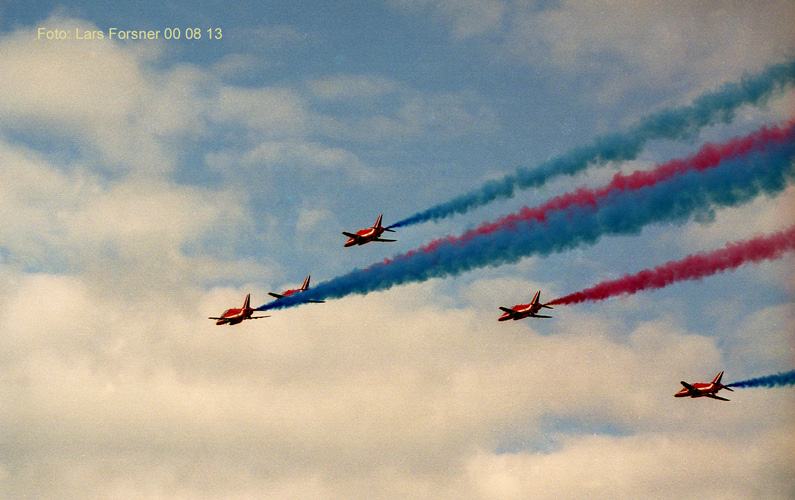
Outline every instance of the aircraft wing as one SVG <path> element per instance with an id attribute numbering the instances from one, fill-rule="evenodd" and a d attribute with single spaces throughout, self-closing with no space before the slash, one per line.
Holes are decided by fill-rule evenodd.
<path id="1" fill-rule="evenodd" d="M 718 400 L 725 401 L 731 401 L 727 399 L 716 395 L 714 394 L 707 394 L 704 396 Z"/>
<path id="2" fill-rule="evenodd" d="M 278 293 L 269 292 L 268 294 L 273 297 L 277 298 L 278 299 L 282 298 L 285 295 L 276 294 Z"/>
<path id="3" fill-rule="evenodd" d="M 314 303 L 325 303 L 325 301 L 321 300 L 308 300 L 305 302 Z"/>
<path id="4" fill-rule="evenodd" d="M 692 392 L 697 392 L 697 389 L 693 386 L 684 381 L 680 381 L 681 384 L 687 389 Z"/>
<path id="5" fill-rule="evenodd" d="M 228 319 L 229 318 L 217 317 L 210 317 L 207 319 L 216 320 Z"/>
<path id="6" fill-rule="evenodd" d="M 395 242 L 398 240 L 392 239 L 388 239 L 376 238 L 371 241 L 382 242 Z"/>
<path id="7" fill-rule="evenodd" d="M 353 238 L 357 240 L 360 238 L 357 234 L 352 233 L 343 231 L 342 234 L 350 238 Z"/>
<path id="8" fill-rule="evenodd" d="M 499 306 L 499 309 L 507 313 L 508 313 L 515 314 L 513 313 L 517 312 L 512 309 L 505 307 Z"/>
<path id="9" fill-rule="evenodd" d="M 268 315 L 265 316 L 253 317 L 254 316 L 247 318 L 250 319 L 259 319 L 271 317 Z"/>
<path id="10" fill-rule="evenodd" d="M 531 316 L 537 318 L 553 318 L 552 316 L 540 315 L 535 314 Z"/>

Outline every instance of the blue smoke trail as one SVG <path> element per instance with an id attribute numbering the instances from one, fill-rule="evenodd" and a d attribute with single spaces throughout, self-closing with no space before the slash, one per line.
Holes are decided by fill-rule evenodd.
<path id="1" fill-rule="evenodd" d="M 610 161 L 624 161 L 636 158 L 647 141 L 654 139 L 683 139 L 691 136 L 704 126 L 720 122 L 729 123 L 738 107 L 746 104 L 757 105 L 762 104 L 774 93 L 795 81 L 795 60 L 770 67 L 760 74 L 743 77 L 740 81 L 725 84 L 717 91 L 700 96 L 689 106 L 663 110 L 646 117 L 624 134 L 608 135 L 596 138 L 592 145 L 579 147 L 561 156 L 546 162 L 533 169 L 522 168 L 498 180 L 492 180 L 465 194 L 399 221 L 389 227 L 396 228 L 439 219 L 466 212 L 496 200 L 513 197 L 516 190 L 541 186 L 555 176 L 576 174 L 590 165 L 606 163 Z"/>
<path id="2" fill-rule="evenodd" d="M 773 387 L 791 385 L 795 385 L 795 370 L 787 372 L 779 373 L 775 375 L 771 375 L 728 384 L 727 387 L 751 388 L 756 387 Z"/>
<path id="3" fill-rule="evenodd" d="M 717 207 L 733 207 L 747 202 L 762 194 L 773 196 L 782 191 L 795 177 L 795 141 L 771 145 L 768 149 L 740 157 L 725 160 L 717 167 L 701 171 L 690 171 L 654 185 L 633 190 L 617 191 L 610 195 L 598 206 L 576 206 L 548 212 L 546 221 L 528 220 L 518 222 L 511 228 L 475 236 L 465 241 L 458 239 L 445 240 L 430 252 L 420 250 L 396 256 L 392 260 L 375 264 L 364 270 L 359 269 L 322 283 L 304 292 L 263 305 L 258 310 L 275 309 L 297 305 L 308 300 L 321 300 L 385 290 L 400 284 L 456 275 L 475 268 L 513 263 L 529 255 L 543 256 L 595 243 L 605 235 L 637 235 L 645 225 L 656 223 L 685 223 L 693 216 L 708 214 Z"/>

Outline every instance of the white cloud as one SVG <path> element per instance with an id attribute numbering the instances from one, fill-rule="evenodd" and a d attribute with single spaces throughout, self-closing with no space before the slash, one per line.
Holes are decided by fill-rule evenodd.
<path id="1" fill-rule="evenodd" d="M 0 230 L 0 245 L 8 254 L 9 263 L 18 268 L 63 272 L 67 270 L 103 286 L 133 287 L 127 292 L 142 291 L 141 286 L 162 286 L 169 289 L 186 279 L 196 282 L 240 275 L 256 270 L 261 274 L 268 266 L 261 264 L 252 266 L 239 262 L 231 266 L 207 256 L 198 255 L 191 257 L 184 253 L 184 245 L 198 242 L 205 238 L 218 238 L 222 244 L 224 238 L 244 231 L 253 222 L 250 213 L 227 191 L 209 191 L 196 187 L 181 186 L 163 179 L 136 176 L 120 182 L 110 182 L 93 173 L 82 164 L 62 170 L 35 152 L 24 148 L 0 144 L 0 156 L 5 166 L 0 173 L 0 207 L 9 216 Z"/>
<path id="2" fill-rule="evenodd" d="M 163 121 L 163 107 L 168 109 L 171 121 L 176 120 L 183 128 L 192 121 L 182 116 L 191 106 L 181 106 L 179 96 L 190 91 L 183 86 L 178 91 L 167 85 L 163 90 L 172 95 L 161 96 L 147 73 L 146 66 L 158 57 L 160 47 L 156 44 L 147 45 L 149 52 L 130 45 L 120 45 L 108 40 L 37 40 L 37 27 L 19 30 L 0 40 L 0 64 L 6 69 L 0 77 L 0 84 L 6 90 L 0 98 L 0 119 L 6 127 L 30 133 L 42 133 L 75 141 L 84 152 L 114 170 L 124 172 L 131 170 L 156 173 L 173 171 L 174 158 L 161 142 L 159 135 L 174 132 L 174 123 L 168 124 Z M 47 20 L 38 27 L 60 28 L 71 32 L 97 29 L 92 24 L 79 20 L 54 17 Z"/>
<path id="3" fill-rule="evenodd" d="M 721 442 L 710 441 L 702 434 L 683 432 L 673 436 L 644 435 L 621 438 L 590 436 L 568 440 L 561 451 L 549 455 L 537 454 L 511 454 L 496 456 L 485 454 L 472 459 L 468 467 L 469 475 L 481 498 L 505 500 L 527 498 L 528 493 L 537 499 L 568 498 L 621 499 L 639 498 L 660 499 L 713 498 L 786 498 L 788 489 L 789 459 L 784 451 L 788 447 L 776 445 L 773 436 L 768 435 L 750 442 L 736 438 Z M 792 441 L 789 432 L 784 441 Z"/>
<path id="4" fill-rule="evenodd" d="M 539 40 L 549 44 L 551 60 L 562 67 L 593 66 L 605 55 L 617 57 L 631 69 L 652 73 L 665 80 L 680 78 L 684 73 L 721 81 L 734 79 L 749 68 L 758 69 L 793 49 L 787 26 L 795 13 L 791 4 L 781 1 L 769 1 L 750 5 L 744 2 L 734 2 L 718 5 L 695 2 L 652 4 L 645 2 L 616 3 L 612 2 L 564 2 L 560 7 L 543 11 L 536 15 L 527 16 L 515 24 L 511 37 L 529 42 L 537 49 Z M 518 43 L 514 49 L 532 58 L 531 47 L 524 51 Z"/>
<path id="5" fill-rule="evenodd" d="M 495 134 L 499 132 L 500 127 L 493 110 L 474 94 L 465 92 L 429 94 L 410 90 L 398 94 L 398 99 L 372 111 L 334 118 L 323 117 L 318 120 L 318 128 L 330 137 L 360 141 L 366 143 L 406 143 L 410 141 L 431 137 L 435 140 L 446 140 L 465 137 L 472 134 Z"/>
<path id="6" fill-rule="evenodd" d="M 792 56 L 795 52 L 790 30 L 795 16 L 792 3 L 785 0 L 773 0 L 752 3 L 736 1 L 717 4 L 694 1 L 661 3 L 596 1 L 592 2 L 565 1 L 549 3 L 537 2 L 446 0 L 440 2 L 412 1 L 395 1 L 396 5 L 409 12 L 417 12 L 421 8 L 429 9 L 451 27 L 453 39 L 478 39 L 492 47 L 495 59 L 510 63 L 521 61 L 534 67 L 544 67 L 563 74 L 567 79 L 584 78 L 592 90 L 587 96 L 610 103 L 641 88 L 658 90 L 687 89 L 691 98 L 718 83 L 737 79 L 745 72 L 756 72 L 770 64 Z"/>
<path id="7" fill-rule="evenodd" d="M 791 186 L 774 198 L 763 196 L 758 197 L 744 205 L 719 210 L 715 212 L 715 220 L 706 225 L 702 224 L 689 224 L 678 236 L 683 247 L 688 249 L 701 248 L 718 248 L 729 242 L 747 239 L 784 230 L 795 223 L 795 188 Z"/>
<path id="8" fill-rule="evenodd" d="M 260 135 L 264 133 L 268 137 L 280 137 L 301 135 L 305 132 L 309 119 L 305 104 L 301 96 L 291 89 L 262 87 L 262 88 L 245 88 L 225 86 L 220 88 L 211 113 L 212 118 L 218 122 L 243 126 L 248 133 Z"/>
<path id="9" fill-rule="evenodd" d="M 309 83 L 309 88 L 313 96 L 325 100 L 365 99 L 369 100 L 404 90 L 404 86 L 397 82 L 378 75 L 337 75 L 316 80 Z"/>
<path id="10" fill-rule="evenodd" d="M 156 499 L 207 494 L 215 483 L 225 495 L 244 496 L 255 491 L 299 491 L 327 496 L 394 498 L 408 491 L 424 496 L 444 484 L 440 497 L 521 498 L 530 486 L 540 499 L 591 492 L 599 497 L 623 498 L 641 491 L 668 491 L 674 499 L 699 486 L 688 479 L 688 467 L 713 466 L 725 484 L 744 489 L 761 483 L 773 497 L 786 489 L 784 446 L 763 433 L 753 438 L 760 452 L 752 455 L 738 442 L 756 426 L 779 416 L 774 394 L 764 398 L 769 419 L 750 423 L 747 408 L 737 408 L 752 393 L 736 393 L 736 408 L 717 419 L 698 401 L 673 400 L 677 379 L 693 362 L 702 370 L 717 361 L 714 342 L 677 331 L 666 321 L 641 326 L 626 342 L 607 336 L 613 326 L 607 318 L 584 318 L 571 311 L 561 321 L 559 334 L 539 337 L 528 324 L 521 336 L 470 309 L 447 310 L 436 306 L 436 286 L 421 285 L 272 313 L 272 317 L 230 328 L 213 326 L 195 306 L 173 308 L 174 303 L 145 298 L 107 310 L 113 299 L 93 296 L 85 287 L 68 279 L 42 277 L 30 280 L 2 305 L 4 319 L 11 311 L 31 315 L 32 323 L 3 322 L 5 362 L 0 380 L 26 379 L 24 393 L 7 393 L 15 404 L 2 413 L 2 424 L 15 450 L 61 456 L 57 463 L 36 462 L 34 474 L 48 475 L 68 490 L 78 469 L 87 478 L 88 494 L 110 495 L 102 485 L 116 484 L 126 492 L 141 494 L 141 488 L 170 484 L 174 489 L 155 492 Z M 25 302 L 27 297 L 43 297 L 47 289 L 78 298 L 63 317 L 40 322 L 41 301 Z M 701 418 L 737 433 L 736 442 L 708 439 L 694 455 L 692 421 Z M 514 439 L 551 440 L 559 445 L 547 453 L 526 450 L 494 456 L 496 443 Z M 593 435 L 563 426 L 549 434 L 544 422 L 558 418 L 583 422 L 586 430 L 614 424 L 628 436 Z M 223 306 L 237 305 L 243 292 L 229 289 Z M 749 472 L 740 477 L 730 475 L 724 461 Z M 201 297 L 202 307 L 217 306 L 217 294 Z M 701 460 L 717 452 L 724 458 L 721 465 Z M 102 464 L 112 456 L 114 463 L 137 465 L 109 469 Z M 37 434 L 25 421 L 47 426 L 47 433 Z M 206 485 L 190 466 L 199 461 Z M 45 482 L 25 490 L 47 492 Z M 48 332 L 47 336 L 27 337 L 29 331 Z M 253 287 L 248 290 L 261 299 L 264 290 Z M 27 350 L 12 347 L 26 338 Z M 702 484 L 703 492 L 719 491 Z"/>
<path id="11" fill-rule="evenodd" d="M 455 39 L 462 40 L 485 35 L 500 31 L 511 8 L 511 3 L 500 0 L 443 0 L 439 1 L 421 0 L 391 0 L 392 5 L 410 12 L 431 9 L 443 21 L 452 25 L 452 34 Z"/>
<path id="12" fill-rule="evenodd" d="M 726 337 L 732 339 L 727 348 L 727 356 L 733 365 L 753 367 L 753 372 L 734 375 L 734 378 L 759 376 L 760 369 L 771 370 L 784 370 L 789 367 L 795 354 L 795 348 L 792 341 L 792 333 L 795 329 L 795 307 L 791 303 L 778 306 L 765 308 L 754 312 L 738 324 L 730 325 L 726 328 Z M 793 275 L 785 270 L 782 274 Z"/>
<path id="13" fill-rule="evenodd" d="M 68 28 L 71 35 L 74 29 L 86 30 L 97 27 L 81 20 L 51 18 L 40 26 L 22 30 L 3 37 L 3 86 L 9 91 L 3 93 L 4 114 L 16 117 L 45 112 L 45 116 L 36 117 L 45 121 L 52 117 L 63 119 L 78 127 L 82 125 L 96 127 L 98 121 L 112 122 L 112 118 L 117 118 L 130 114 L 140 105 L 146 84 L 140 73 L 141 55 L 130 48 L 121 47 L 108 40 L 95 40 L 87 43 L 75 40 L 55 40 L 37 39 L 37 29 L 43 26 Z"/>
<path id="14" fill-rule="evenodd" d="M 374 169 L 370 167 L 353 153 L 345 149 L 308 141 L 284 140 L 282 141 L 263 141 L 247 152 L 241 159 L 244 164 L 258 167 L 264 165 L 271 171 L 279 169 L 284 170 L 283 175 L 295 175 L 299 170 L 310 176 L 314 173 L 333 172 L 345 172 L 346 178 L 363 183 L 374 180 L 378 178 Z"/>

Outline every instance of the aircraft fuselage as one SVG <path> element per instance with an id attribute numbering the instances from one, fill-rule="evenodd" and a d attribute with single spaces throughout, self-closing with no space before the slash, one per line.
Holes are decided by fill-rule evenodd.
<path id="1" fill-rule="evenodd" d="M 725 401 L 729 401 L 728 399 L 718 396 L 717 397 L 717 392 L 723 389 L 731 391 L 732 389 L 722 384 L 721 379 L 723 374 L 722 370 L 711 383 L 696 383 L 690 384 L 684 381 L 680 382 L 684 388 L 673 395 L 676 397 L 685 397 L 698 398 L 705 397 Z"/>
<path id="2" fill-rule="evenodd" d="M 250 294 L 245 297 L 243 308 L 233 308 L 227 309 L 220 317 L 211 317 L 208 319 L 216 320 L 216 325 L 225 325 L 223 324 L 235 325 L 240 323 L 245 320 L 254 319 L 259 319 L 268 317 L 270 316 L 252 316 L 255 310 L 250 307 Z"/>
<path id="3" fill-rule="evenodd" d="M 356 237 L 351 237 L 344 245 L 344 247 L 349 247 L 357 245 L 363 245 L 372 241 L 380 237 L 383 233 L 385 229 L 383 228 L 370 228 L 368 229 L 361 230 L 356 233 Z"/>
<path id="4" fill-rule="evenodd" d="M 382 239 L 381 236 L 385 231 L 394 232 L 393 230 L 381 225 L 382 215 L 380 215 L 373 226 L 366 229 L 360 230 L 355 233 L 343 232 L 344 235 L 350 238 L 344 243 L 344 247 L 349 247 L 359 245 L 363 245 L 367 243 L 375 241 L 388 242 L 393 242 L 396 240 L 388 239 Z"/>
<path id="5" fill-rule="evenodd" d="M 223 324 L 235 325 L 240 323 L 245 320 L 250 318 L 254 311 L 252 308 L 240 309 L 234 308 L 228 310 L 224 312 L 220 318 L 216 321 L 216 325 L 225 325 Z"/>
<path id="6" fill-rule="evenodd" d="M 540 290 L 534 296 L 530 304 L 516 305 L 512 308 L 502 307 L 498 308 L 503 311 L 503 315 L 498 318 L 498 321 L 518 320 L 530 317 L 541 318 L 551 318 L 551 316 L 541 315 L 537 313 L 543 308 L 553 309 L 552 307 L 545 304 L 540 303 Z"/>
<path id="7" fill-rule="evenodd" d="M 541 309 L 541 305 L 526 304 L 528 305 L 515 305 L 511 312 L 505 312 L 497 321 L 518 320 L 533 316 Z"/>

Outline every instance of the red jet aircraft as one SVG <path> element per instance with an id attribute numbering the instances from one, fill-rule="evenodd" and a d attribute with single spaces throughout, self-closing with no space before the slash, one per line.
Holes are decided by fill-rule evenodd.
<path id="1" fill-rule="evenodd" d="M 731 401 L 727 399 L 716 395 L 719 390 L 724 389 L 734 392 L 731 388 L 726 386 L 721 383 L 721 379 L 724 372 L 722 370 L 714 379 L 711 383 L 695 383 L 691 385 L 683 381 L 679 382 L 685 387 L 674 395 L 676 397 L 690 397 L 692 398 L 707 397 L 718 400 L 725 401 Z"/>
<path id="2" fill-rule="evenodd" d="M 540 298 L 540 290 L 534 296 L 530 304 L 522 305 L 517 305 L 512 308 L 500 307 L 498 308 L 505 312 L 497 321 L 518 320 L 529 317 L 542 318 L 552 318 L 551 316 L 539 315 L 538 312 L 541 308 L 545 308 L 552 309 L 552 307 L 539 302 Z"/>
<path id="3" fill-rule="evenodd" d="M 344 247 L 350 247 L 356 245 L 363 245 L 372 241 L 383 242 L 393 242 L 398 240 L 390 239 L 383 239 L 379 237 L 386 231 L 394 233 L 394 230 L 381 226 L 382 216 L 380 214 L 375 224 L 375 225 L 370 228 L 361 230 L 356 233 L 343 232 L 342 234 L 350 238 L 344 245 Z"/>
<path id="4" fill-rule="evenodd" d="M 238 324 L 245 320 L 266 318 L 270 316 L 258 316 L 256 317 L 252 316 L 254 309 L 250 308 L 250 294 L 247 294 L 242 308 L 232 308 L 227 310 L 219 317 L 211 317 L 208 319 L 216 320 L 216 325 L 221 325 L 226 324 L 233 325 Z"/>
<path id="5" fill-rule="evenodd" d="M 284 298 L 282 297 L 293 295 L 293 294 L 305 291 L 309 288 L 309 284 L 311 275 L 307 276 L 302 286 L 298 289 L 294 289 L 285 291 L 281 294 L 274 293 L 269 291 L 269 294 L 277 299 Z M 323 303 L 326 301 L 318 300 L 309 300 L 306 302 L 315 303 Z"/>

